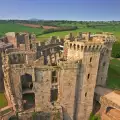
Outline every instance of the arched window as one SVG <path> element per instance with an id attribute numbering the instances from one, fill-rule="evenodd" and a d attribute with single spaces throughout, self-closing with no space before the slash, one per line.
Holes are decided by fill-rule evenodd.
<path id="1" fill-rule="evenodd" d="M 32 76 L 29 74 L 25 73 L 25 74 L 21 76 L 22 90 L 27 89 L 32 89 L 33 87 Z"/>

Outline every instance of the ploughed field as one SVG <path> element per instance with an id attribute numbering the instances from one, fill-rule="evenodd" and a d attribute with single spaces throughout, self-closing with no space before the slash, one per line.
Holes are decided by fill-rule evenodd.
<path id="1" fill-rule="evenodd" d="M 29 27 L 34 28 L 38 28 L 42 27 L 44 29 L 57 29 L 59 27 L 49 26 L 44 26 L 37 24 L 26 24 L 18 23 L 18 24 Z"/>

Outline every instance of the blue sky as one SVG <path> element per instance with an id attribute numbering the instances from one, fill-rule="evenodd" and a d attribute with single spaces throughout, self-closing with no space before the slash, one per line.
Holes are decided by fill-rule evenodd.
<path id="1" fill-rule="evenodd" d="M 0 19 L 28 19 L 33 18 L 49 20 L 90 20 L 120 20 L 120 0 L 0 0 Z"/>

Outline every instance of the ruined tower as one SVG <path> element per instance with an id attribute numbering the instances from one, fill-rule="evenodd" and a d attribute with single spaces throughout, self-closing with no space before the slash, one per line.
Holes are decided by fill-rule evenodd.
<path id="1" fill-rule="evenodd" d="M 103 38 L 104 44 L 103 48 L 100 53 L 99 65 L 97 77 L 97 81 L 96 85 L 99 85 L 105 87 L 106 85 L 107 76 L 109 64 L 112 50 L 112 46 L 113 44 L 116 40 L 116 39 L 113 34 L 107 33 L 103 33 L 103 36 L 102 36 L 98 34 L 100 36 Z"/>
<path id="2" fill-rule="evenodd" d="M 74 38 L 74 40 L 72 39 L 66 38 L 65 43 L 66 48 L 64 48 L 66 52 L 65 53 L 67 60 L 67 61 L 75 63 L 73 62 L 75 62 L 79 63 L 75 72 L 75 76 L 71 76 L 73 77 L 71 82 L 73 83 L 71 84 L 75 84 L 75 91 L 74 98 L 75 96 L 74 103 L 73 102 L 70 104 L 74 104 L 74 107 L 68 108 L 70 107 L 66 107 L 67 109 L 74 109 L 74 113 L 70 114 L 71 116 L 72 114 L 71 118 L 73 117 L 74 120 L 82 120 L 80 119 L 88 120 L 89 117 L 91 112 L 92 112 L 93 105 L 94 89 L 96 85 L 96 81 L 98 68 L 99 63 L 100 51 L 103 47 L 103 43 L 102 39 L 98 40 L 98 36 L 91 36 L 87 34 L 83 34 L 81 39 L 81 37 L 77 37 L 77 39 Z M 73 72 L 72 70 L 68 72 L 71 74 Z M 70 78 L 71 75 L 68 74 L 69 78 Z M 69 99 L 65 101 L 69 101 Z M 70 111 L 72 110 L 68 110 Z"/>
<path id="3" fill-rule="evenodd" d="M 34 111 L 48 113 L 52 114 L 53 110 L 56 109 L 62 113 L 64 120 L 88 120 L 93 108 L 93 102 L 95 86 L 100 85 L 104 86 L 106 80 L 108 67 L 108 63 L 110 57 L 113 41 L 114 43 L 115 39 L 113 35 L 104 33 L 100 34 L 95 34 L 95 35 L 88 33 L 79 33 L 77 37 L 76 37 L 71 34 L 66 36 L 64 40 L 64 50 L 62 50 L 58 47 L 63 45 L 59 42 L 51 44 L 51 41 L 47 42 L 47 45 L 41 45 L 36 44 L 34 35 L 32 36 L 27 35 L 26 40 L 31 39 L 27 42 L 21 46 L 28 46 L 27 49 L 9 49 L 5 53 L 3 58 L 4 81 L 5 85 L 6 93 L 13 104 L 14 108 L 20 112 L 24 111 L 30 107 Z M 32 96 L 33 102 L 29 101 L 26 96 Z M 103 76 L 102 83 L 101 80 L 101 76 Z M 30 102 L 31 106 L 28 104 L 26 104 Z M 104 72 L 102 71 L 104 68 Z"/>

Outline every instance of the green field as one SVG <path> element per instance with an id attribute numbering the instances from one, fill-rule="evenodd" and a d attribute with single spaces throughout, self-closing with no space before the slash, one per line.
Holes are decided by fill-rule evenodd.
<path id="1" fill-rule="evenodd" d="M 6 99 L 4 93 L 0 93 L 0 108 L 2 108 L 6 106 L 8 105 L 6 104 L 8 104 Z"/>
<path id="2" fill-rule="evenodd" d="M 34 28 L 28 27 L 21 25 L 13 23 L 0 23 L 0 36 L 3 36 L 5 33 L 10 32 L 28 32 L 38 34 L 40 34 L 42 30 L 41 28 Z"/>
<path id="3" fill-rule="evenodd" d="M 120 89 L 120 60 L 114 59 L 113 58 L 110 62 L 110 63 L 108 71 L 107 85 L 109 88 L 113 88 Z"/>
<path id="4" fill-rule="evenodd" d="M 80 29 L 69 31 L 67 31 L 55 32 L 47 34 L 45 34 L 38 36 L 38 38 L 36 39 L 41 40 L 46 39 L 52 36 L 59 36 L 60 38 L 63 37 L 61 38 L 66 37 L 64 36 L 70 33 L 70 32 L 74 34 L 72 35 L 76 35 L 80 32 L 90 32 L 94 33 L 98 32 L 102 32 L 103 31 L 99 29 L 87 28 L 78 28 Z"/>

